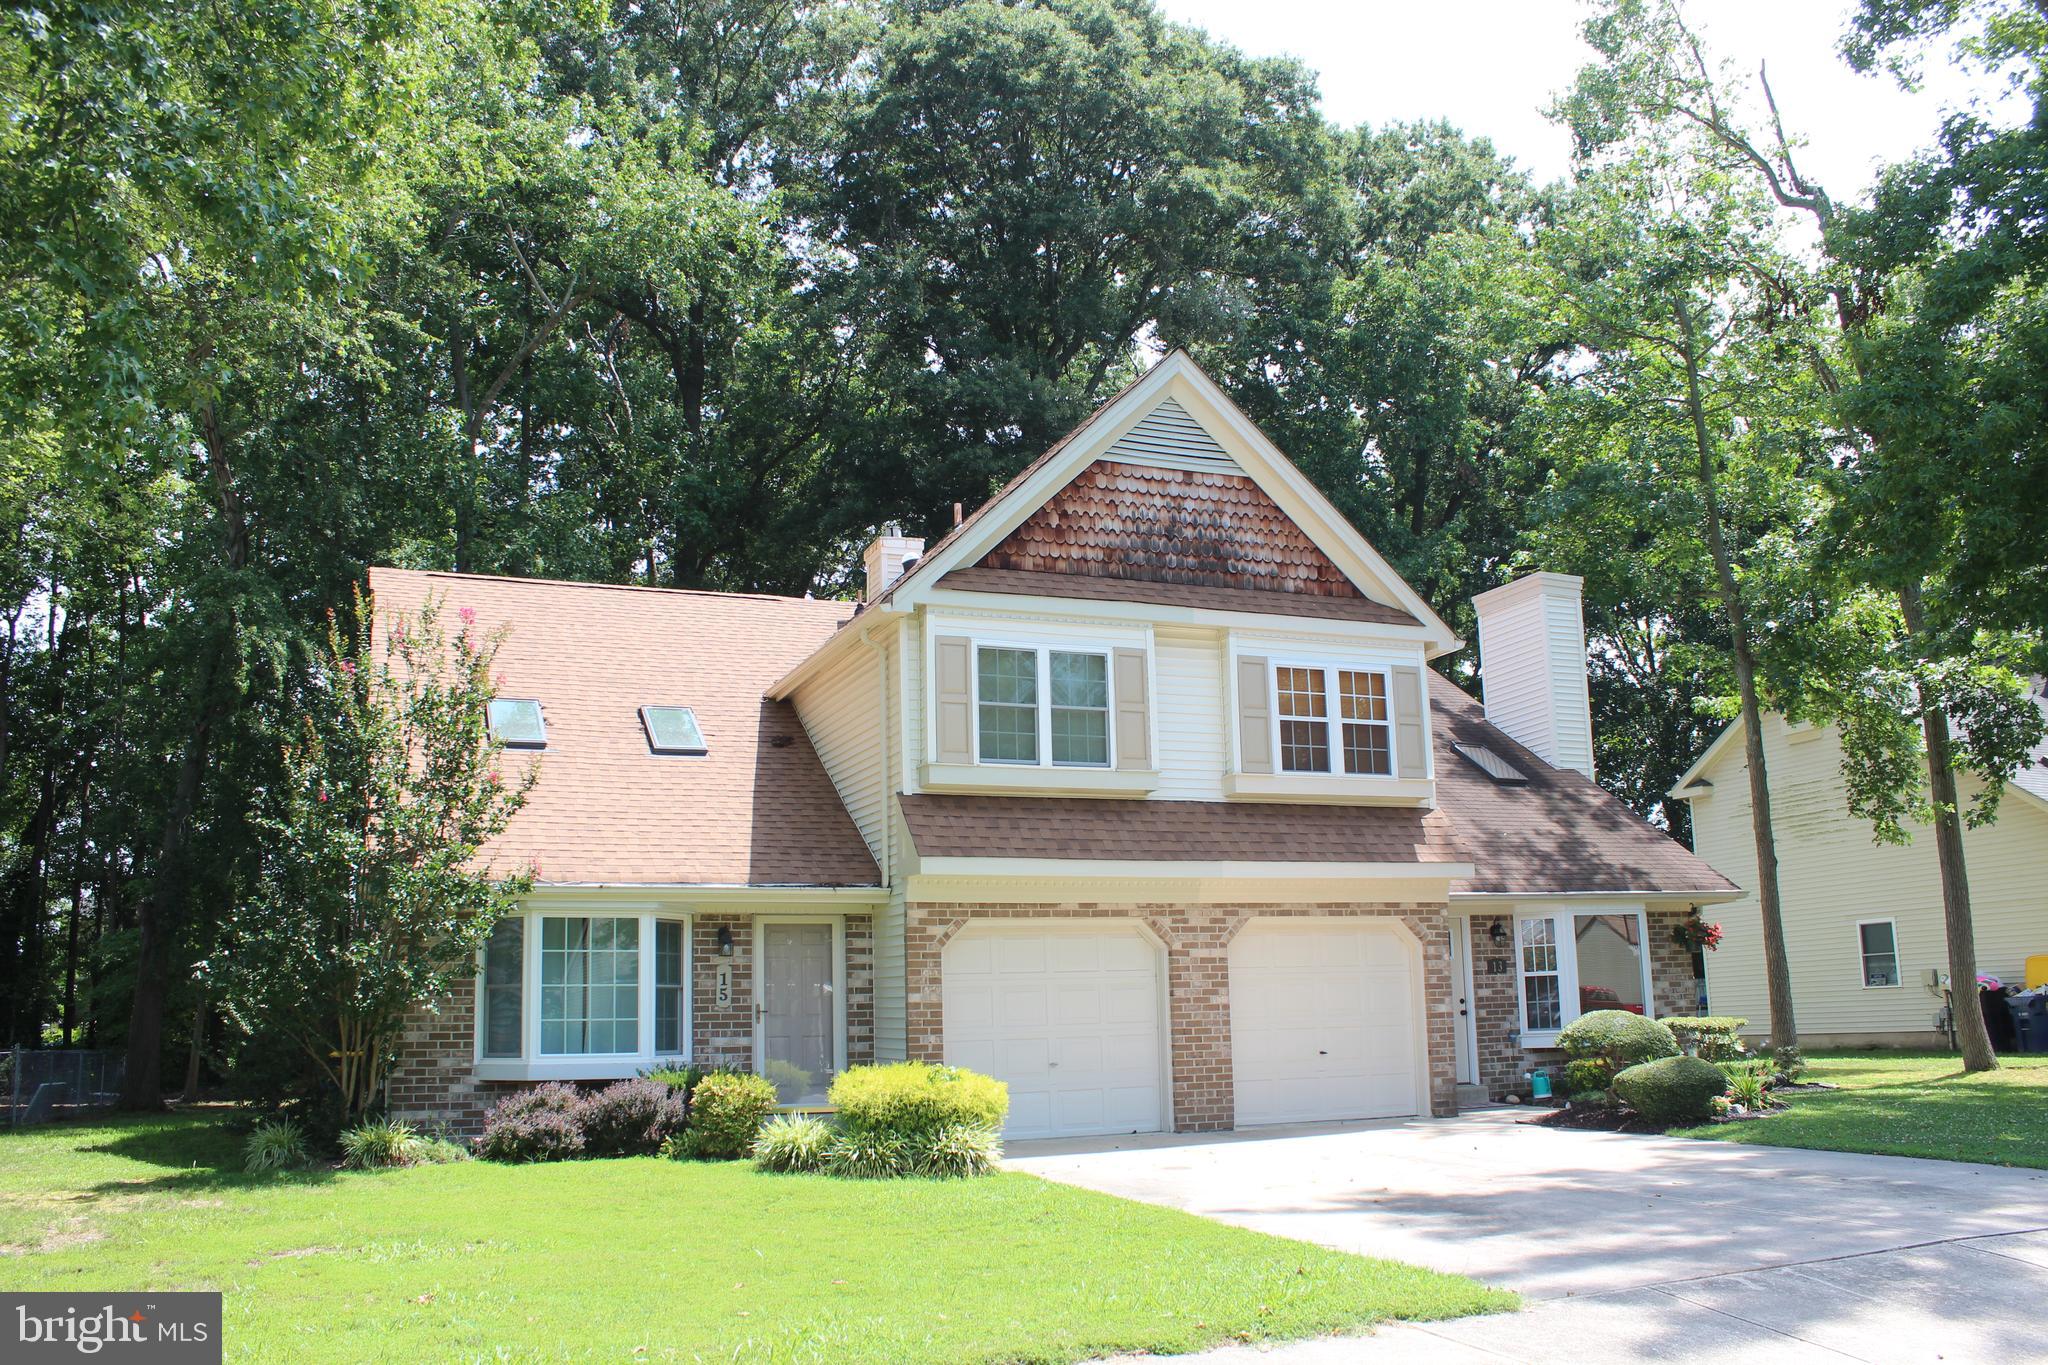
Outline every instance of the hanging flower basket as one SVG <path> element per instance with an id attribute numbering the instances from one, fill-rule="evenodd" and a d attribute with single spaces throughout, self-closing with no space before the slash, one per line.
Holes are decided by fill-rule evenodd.
<path id="1" fill-rule="evenodd" d="M 1723 930 L 1719 924 L 1704 921 L 1697 912 L 1692 912 L 1675 927 L 1673 936 L 1675 941 L 1684 947 L 1706 951 L 1716 951 L 1722 938 Z"/>

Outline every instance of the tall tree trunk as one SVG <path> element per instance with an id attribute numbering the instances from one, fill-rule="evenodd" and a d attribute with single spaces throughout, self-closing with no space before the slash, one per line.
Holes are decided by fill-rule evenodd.
<path id="1" fill-rule="evenodd" d="M 208 1000 L 205 993 L 201 992 L 195 1004 L 190 1031 L 190 1044 L 181 1096 L 181 1102 L 190 1103 L 198 1098 L 200 1074 Z"/>
<path id="2" fill-rule="evenodd" d="M 1924 686 L 1919 691 L 1934 821 L 1935 841 L 1943 895 L 1944 922 L 1955 1025 L 1966 1072 L 1990 1071 L 1999 1067 L 1979 1005 L 1973 922 L 1961 817 L 1951 755 L 1949 721 L 1944 708 L 1930 703 Z M 1900 590 L 1902 616 L 1909 640 L 1925 630 L 1920 588 L 1916 583 Z"/>
<path id="3" fill-rule="evenodd" d="M 1693 314 L 1681 303 L 1673 309 L 1680 328 L 1687 385 L 1687 404 L 1694 434 L 1707 531 L 1723 611 L 1731 636 L 1745 745 L 1763 935 L 1772 1049 L 1796 1049 L 1798 1038 L 1783 925 L 1771 803 L 1754 664 L 1742 601 L 1724 534 L 1718 504 L 1718 455 L 1707 424 L 1699 372 L 1698 338 Z"/>

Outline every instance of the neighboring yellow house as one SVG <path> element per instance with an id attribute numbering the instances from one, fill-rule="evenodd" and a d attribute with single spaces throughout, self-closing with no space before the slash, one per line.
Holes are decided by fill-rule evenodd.
<path id="1" fill-rule="evenodd" d="M 1831 726 L 1791 725 L 1775 714 L 1764 717 L 1764 734 L 1797 1024 L 1808 1046 L 1879 1044 L 1933 1044 L 1947 963 L 1939 871 L 1931 829 L 1915 825 L 1909 845 L 1877 845 L 1868 822 L 1849 814 L 1844 796 L 1839 735 Z M 1745 1016 L 1759 1034 L 1767 1029 L 1768 1015 L 1746 757 L 1740 721 L 1723 732 L 1670 793 L 1692 804 L 1695 853 L 1749 891 L 1744 898 L 1711 911 L 1725 931 L 1719 950 L 1706 955 L 1708 997 L 1714 1014 Z M 1995 825 L 1965 832 L 1979 972 L 2017 982 L 2027 955 L 2048 953 L 2048 748 L 2043 748 L 2009 787 Z"/>

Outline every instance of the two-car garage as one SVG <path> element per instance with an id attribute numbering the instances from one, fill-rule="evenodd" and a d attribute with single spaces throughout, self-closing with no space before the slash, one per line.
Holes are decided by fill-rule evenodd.
<path id="1" fill-rule="evenodd" d="M 947 1061 L 994 1075 L 1010 1085 L 1010 1138 L 1081 1136 L 1154 1131 L 1171 1126 L 1171 1071 L 1232 1066 L 1236 1126 L 1404 1116 L 1422 1112 L 1427 1091 L 1420 1008 L 1421 962 L 1415 940 L 1395 921 L 1371 918 L 1273 917 L 1250 920 L 1230 939 L 1223 981 L 1213 957 L 1183 973 L 1190 997 L 1178 1011 L 1169 1010 L 1167 948 L 1139 921 L 1122 917 L 969 922 L 944 946 L 942 958 L 944 1050 Z"/>

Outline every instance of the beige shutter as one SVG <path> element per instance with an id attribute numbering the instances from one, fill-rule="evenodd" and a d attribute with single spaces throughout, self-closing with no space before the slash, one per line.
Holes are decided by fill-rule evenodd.
<path id="1" fill-rule="evenodd" d="M 972 645 L 967 637 L 943 636 L 934 638 L 935 718 L 936 750 L 933 761 L 942 764 L 971 764 L 974 760 L 972 745 L 972 690 L 971 683 Z"/>
<path id="2" fill-rule="evenodd" d="M 1114 654 L 1114 697 L 1117 767 L 1121 769 L 1149 769 L 1152 765 L 1149 743 L 1149 705 L 1145 653 L 1142 649 L 1118 648 Z"/>
<path id="3" fill-rule="evenodd" d="M 1395 740 L 1398 762 L 1397 776 L 1403 779 L 1424 777 L 1426 770 L 1426 735 L 1424 729 L 1420 670 L 1412 666 L 1399 666 L 1392 669 L 1392 698 Z"/>
<path id="4" fill-rule="evenodd" d="M 1273 772 L 1273 762 L 1270 721 L 1271 717 L 1270 682 L 1267 658 L 1241 655 L 1237 662 L 1236 693 L 1239 733 L 1240 771 L 1249 774 L 1269 774 Z"/>

